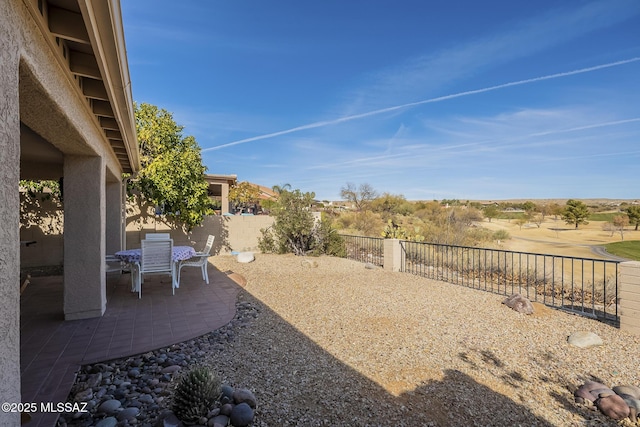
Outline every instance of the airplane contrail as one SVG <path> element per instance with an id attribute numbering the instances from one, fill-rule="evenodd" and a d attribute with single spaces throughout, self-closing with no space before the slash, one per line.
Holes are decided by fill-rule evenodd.
<path id="1" fill-rule="evenodd" d="M 280 131 L 239 140 L 200 150 L 203 152 L 216 150 L 250 142 L 279 136 L 306 130 L 342 123 L 384 113 L 395 111 L 429 103 L 433 103 L 465 96 L 488 92 L 504 88 L 522 85 L 547 80 L 570 76 L 594 71 L 640 61 L 640 56 L 628 59 L 594 66 L 585 68 L 538 77 L 472 90 L 457 93 L 419 101 L 404 104 L 371 111 L 359 114 L 351 115 L 336 119 L 316 122 Z"/>

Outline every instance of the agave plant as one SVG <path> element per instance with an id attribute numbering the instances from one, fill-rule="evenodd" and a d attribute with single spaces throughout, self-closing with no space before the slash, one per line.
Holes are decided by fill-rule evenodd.
<path id="1" fill-rule="evenodd" d="M 176 416 L 184 423 L 189 425 L 198 423 L 201 417 L 205 417 L 220 394 L 221 383 L 217 375 L 208 368 L 204 366 L 198 366 L 191 369 L 188 373 L 181 377 L 175 389 L 173 403 L 173 410 Z"/>

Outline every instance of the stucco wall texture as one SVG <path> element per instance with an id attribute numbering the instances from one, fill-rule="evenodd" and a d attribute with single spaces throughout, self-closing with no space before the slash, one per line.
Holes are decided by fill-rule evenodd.
<path id="1" fill-rule="evenodd" d="M 19 303 L 19 198 L 18 193 L 20 146 L 19 85 L 18 76 L 20 44 L 19 26 L 24 17 L 20 15 L 20 8 L 16 11 L 15 3 L 2 1 L 0 5 L 0 94 L 0 170 L 0 245 L 0 399 L 4 402 L 20 402 Z M 7 426 L 19 425 L 19 414 L 0 412 L 0 425 Z"/>

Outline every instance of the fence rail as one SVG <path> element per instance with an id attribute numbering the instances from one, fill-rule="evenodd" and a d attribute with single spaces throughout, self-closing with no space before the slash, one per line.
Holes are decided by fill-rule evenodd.
<path id="1" fill-rule="evenodd" d="M 619 322 L 617 303 L 618 293 L 618 261 L 614 261 L 543 254 L 415 242 L 401 241 L 401 271 L 448 282 L 505 295 L 519 293 L 532 301 L 540 302 L 547 305 L 615 324 Z"/>
<path id="2" fill-rule="evenodd" d="M 347 253 L 346 258 L 355 260 L 361 262 L 369 262 L 380 267 L 384 265 L 384 239 L 380 238 L 348 235 L 341 235 L 345 242 L 346 251 Z"/>
<path id="3" fill-rule="evenodd" d="M 619 325 L 618 294 L 619 261 L 615 261 L 544 254 L 418 242 L 400 241 L 400 271 L 504 295 L 520 294 L 533 301 L 574 313 L 594 318 L 615 325 Z M 361 262 L 369 262 L 380 266 L 384 265 L 384 239 L 378 238 L 343 235 L 347 251 L 347 257 Z"/>

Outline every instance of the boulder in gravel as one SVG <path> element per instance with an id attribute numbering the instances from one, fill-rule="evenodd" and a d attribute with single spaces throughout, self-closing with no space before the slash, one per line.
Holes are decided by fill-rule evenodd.
<path id="1" fill-rule="evenodd" d="M 598 382 L 592 381 L 587 381 L 574 392 L 575 402 L 583 404 L 588 402 L 592 404 L 598 399 L 601 393 L 608 394 L 613 394 L 614 392 L 605 385 Z"/>
<path id="2" fill-rule="evenodd" d="M 233 400 L 235 404 L 246 403 L 252 408 L 255 409 L 257 406 L 257 400 L 254 394 L 250 390 L 246 389 L 237 389 L 233 394 Z"/>
<path id="3" fill-rule="evenodd" d="M 367 262 L 365 265 L 365 269 L 375 270 L 377 268 L 376 265 L 370 262 Z"/>
<path id="4" fill-rule="evenodd" d="M 177 365 L 171 365 L 162 369 L 161 371 L 163 374 L 167 373 L 172 374 L 181 369 L 181 366 Z"/>
<path id="5" fill-rule="evenodd" d="M 624 385 L 620 386 L 613 387 L 613 391 L 622 398 L 629 407 L 630 411 L 629 418 L 632 422 L 636 422 L 639 418 L 638 416 L 640 413 L 640 388 L 632 385 Z"/>
<path id="6" fill-rule="evenodd" d="M 635 399 L 640 399 L 640 387 L 638 387 L 631 385 L 620 385 L 622 386 L 617 386 L 613 387 L 613 391 L 617 394 L 622 396 L 623 395 L 628 395 L 634 398 Z"/>
<path id="7" fill-rule="evenodd" d="M 503 301 L 503 305 L 504 304 L 516 311 L 520 313 L 526 314 L 528 315 L 534 313 L 533 305 L 529 299 L 517 293 L 512 295 Z"/>
<path id="8" fill-rule="evenodd" d="M 219 415 L 209 420 L 208 425 L 210 427 L 224 427 L 228 426 L 229 422 L 229 417 L 228 417 L 224 415 Z"/>
<path id="9" fill-rule="evenodd" d="M 168 411 L 163 413 L 156 424 L 156 427 L 184 427 L 184 425 L 177 417 L 172 411 Z"/>
<path id="10" fill-rule="evenodd" d="M 222 415 L 229 416 L 231 413 L 234 407 L 234 405 L 230 403 L 225 403 L 227 404 L 223 404 L 220 408 L 220 414 Z"/>
<path id="11" fill-rule="evenodd" d="M 230 415 L 230 419 L 231 423 L 234 427 L 245 427 L 249 425 L 253 420 L 254 416 L 254 412 L 252 408 L 246 403 L 240 403 L 234 407 Z"/>
<path id="12" fill-rule="evenodd" d="M 603 345 L 602 339 L 596 334 L 592 332 L 583 331 L 579 331 L 571 334 L 568 338 L 568 343 L 573 346 L 581 348 L 586 348 Z"/>
<path id="13" fill-rule="evenodd" d="M 602 413 L 617 421 L 629 417 L 630 413 L 630 408 L 624 400 L 623 398 L 614 393 L 613 394 L 601 393 L 599 398 L 595 402 L 595 404 Z"/>
<path id="14" fill-rule="evenodd" d="M 244 263 L 249 263 L 255 260 L 255 258 L 253 252 L 239 252 L 237 256 L 237 262 Z"/>

